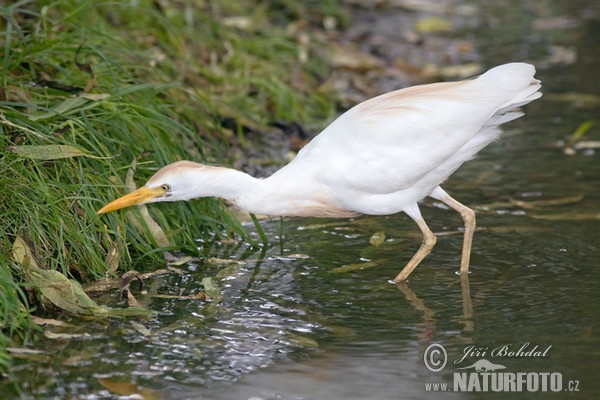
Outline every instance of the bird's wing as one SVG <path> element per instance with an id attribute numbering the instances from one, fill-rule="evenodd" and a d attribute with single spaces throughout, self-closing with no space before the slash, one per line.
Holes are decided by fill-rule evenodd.
<path id="1" fill-rule="evenodd" d="M 312 167 L 315 174 L 319 174 L 319 168 L 327 168 L 327 174 L 322 174 L 329 183 L 360 191 L 384 194 L 402 190 L 411 186 L 449 159 L 456 168 L 448 168 L 448 175 L 461 164 L 471 158 L 498 135 L 497 125 L 515 118 L 521 114 L 506 114 L 512 109 L 539 97 L 539 82 L 533 78 L 534 70 L 532 66 L 515 62 L 495 68 L 476 79 L 457 82 L 439 83 L 412 87 L 379 96 L 358 105 L 341 116 L 312 141 L 298 156 L 297 162 L 302 162 L 309 171 Z"/>

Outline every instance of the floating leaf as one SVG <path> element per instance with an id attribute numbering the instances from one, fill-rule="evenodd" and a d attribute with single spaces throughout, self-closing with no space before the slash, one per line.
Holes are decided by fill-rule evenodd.
<path id="1" fill-rule="evenodd" d="M 563 205 L 576 203 L 582 200 L 583 194 L 573 196 L 569 196 L 555 199 L 549 199 L 530 201 L 519 200 L 511 198 L 509 200 L 512 205 L 527 209 L 534 209 L 536 208 Z"/>
<path id="2" fill-rule="evenodd" d="M 99 378 L 98 380 L 101 385 L 112 392 L 118 395 L 123 396 L 127 396 L 131 398 L 141 398 L 145 400 L 158 400 L 162 398 L 160 393 L 148 388 L 141 387 L 135 384 L 128 382 L 119 382 L 106 378 Z"/>
<path id="3" fill-rule="evenodd" d="M 291 332 L 287 332 L 287 338 L 289 342 L 297 346 L 300 346 L 307 349 L 315 349 L 319 348 L 318 342 L 308 337 L 298 334 Z"/>
<path id="4" fill-rule="evenodd" d="M 592 211 L 584 212 L 579 212 L 575 211 L 573 212 L 569 212 L 554 214 L 531 214 L 530 216 L 535 219 L 552 220 L 566 220 L 570 221 L 585 220 L 595 220 L 600 219 L 600 213 Z"/>
<path id="5" fill-rule="evenodd" d="M 220 289 L 217 285 L 215 285 L 211 277 L 204 277 L 202 280 L 202 284 L 206 293 L 209 297 L 211 299 L 217 302 L 221 300 L 222 296 L 222 293 Z"/>
<path id="6" fill-rule="evenodd" d="M 41 350 L 32 349 L 26 348 L 6 347 L 5 349 L 9 352 L 14 355 L 32 355 L 45 354 L 45 352 Z"/>
<path id="7" fill-rule="evenodd" d="M 386 237 L 385 232 L 383 231 L 377 231 L 370 237 L 369 241 L 372 246 L 377 247 L 381 246 L 385 241 Z"/>
<path id="8" fill-rule="evenodd" d="M 167 260 L 167 265 L 170 266 L 178 266 L 185 265 L 198 260 L 198 258 L 189 256 L 182 255 L 180 256 L 176 256 L 172 258 L 169 258 L 165 257 Z M 173 255 L 170 252 L 169 255 Z"/>
<path id="9" fill-rule="evenodd" d="M 72 325 L 64 321 L 53 319 L 44 318 L 36 316 L 31 316 L 32 321 L 39 325 L 46 325 L 62 327 L 74 327 L 74 325 Z"/>
<path id="10" fill-rule="evenodd" d="M 367 262 L 357 263 L 345 265 L 341 267 L 335 268 L 330 271 L 330 273 L 343 273 L 356 270 L 362 270 L 362 269 L 374 267 L 378 265 L 378 262 L 372 261 L 371 262 Z"/>
<path id="11" fill-rule="evenodd" d="M 155 298 L 167 299 L 186 300 L 194 300 L 207 301 L 208 299 L 206 292 L 199 292 L 193 295 L 172 295 L 160 294 L 156 294 L 151 297 Z"/>
<path id="12" fill-rule="evenodd" d="M 573 134 L 571 136 L 569 139 L 569 143 L 572 145 L 580 141 L 583 136 L 589 131 L 594 124 L 596 122 L 593 120 L 589 120 L 580 124 Z"/>
<path id="13" fill-rule="evenodd" d="M 81 339 L 91 339 L 92 337 L 93 336 L 88 333 L 63 333 L 65 332 L 59 333 L 46 330 L 43 335 L 50 339 L 66 340 Z"/>
<path id="14" fill-rule="evenodd" d="M 578 141 L 574 146 L 574 148 L 578 150 L 587 149 L 596 149 L 600 148 L 600 141 Z"/>
<path id="15" fill-rule="evenodd" d="M 495 227 L 489 227 L 484 229 L 488 232 L 503 234 L 509 233 L 526 234 L 541 234 L 549 232 L 551 229 L 543 227 L 527 226 L 499 226 Z"/>
<path id="16" fill-rule="evenodd" d="M 24 145 L 20 146 L 8 146 L 5 151 L 14 153 L 26 158 L 44 160 L 51 160 L 69 158 L 81 156 L 98 159 L 105 159 L 105 157 L 99 157 L 93 156 L 69 145 Z"/>
<path id="17" fill-rule="evenodd" d="M 110 308 L 106 307 L 107 311 L 107 315 L 105 316 L 112 317 L 120 317 L 124 318 L 129 317 L 150 316 L 154 313 L 150 310 L 146 309 L 142 307 L 134 306 L 130 306 L 126 308 Z"/>
<path id="18" fill-rule="evenodd" d="M 225 259 L 213 257 L 206 259 L 205 261 L 207 264 L 216 265 L 236 264 L 241 265 L 246 264 L 244 263 L 246 262 L 235 259 Z"/>
<path id="19" fill-rule="evenodd" d="M 138 322 L 134 321 L 130 321 L 131 324 L 135 330 L 141 334 L 146 337 L 148 337 L 152 336 L 152 330 L 148 328 L 144 325 Z"/>
<path id="20" fill-rule="evenodd" d="M 477 75 L 481 73 L 483 69 L 481 65 L 477 63 L 465 63 L 467 64 L 456 65 L 441 67 L 439 71 L 443 78 L 448 79 L 463 79 Z"/>

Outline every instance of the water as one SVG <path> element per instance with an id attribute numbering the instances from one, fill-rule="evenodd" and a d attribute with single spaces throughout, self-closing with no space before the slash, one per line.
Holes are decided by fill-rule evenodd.
<path id="1" fill-rule="evenodd" d="M 523 8 L 508 2 L 495 5 L 494 23 L 481 23 L 478 38 L 481 55 L 490 66 L 529 54 L 534 60 L 543 58 L 550 46 L 562 46 L 578 53 L 577 64 L 543 63 L 537 74 L 543 81 L 545 97 L 527 107 L 527 116 L 508 126 L 501 140 L 485 149 L 476 160 L 466 164 L 443 186 L 460 201 L 478 209 L 478 226 L 485 229 L 476 233 L 468 282 L 457 276 L 462 235 L 441 236 L 436 247 L 403 286 L 388 283 L 408 261 L 420 242 L 417 226 L 404 215 L 337 220 L 297 219 L 285 221 L 283 241 L 278 242 L 279 221 L 262 222 L 272 245 L 262 254 L 242 244 L 216 246 L 207 252 L 216 257 L 241 261 L 237 263 L 196 262 L 185 267 L 182 275 L 173 274 L 153 281 L 141 301 L 160 315 L 140 322 L 151 331 L 149 335 L 128 321 L 74 321 L 69 331 L 80 335 L 71 339 L 41 339 L 34 347 L 43 352 L 18 363 L 15 373 L 25 391 L 23 398 L 117 399 L 115 382 L 123 394 L 132 392 L 124 383 L 138 385 L 148 398 L 183 399 L 416 399 L 441 397 L 425 389 L 428 382 L 454 383 L 454 375 L 482 358 L 505 367 L 505 372 L 559 372 L 564 389 L 579 389 L 571 393 L 511 393 L 510 398 L 596 398 L 600 393 L 598 379 L 600 350 L 598 300 L 600 273 L 598 269 L 599 203 L 600 198 L 598 150 L 580 150 L 569 156 L 554 144 L 567 138 L 582 123 L 598 116 L 598 104 L 579 108 L 559 95 L 568 92 L 600 95 L 598 7 L 594 2 L 569 2 L 569 6 L 546 1 L 547 14 L 575 21 L 577 28 L 533 30 L 521 20 L 510 19 L 540 2 L 523 2 Z M 462 226 L 459 215 L 426 201 L 422 212 L 434 232 L 455 232 Z M 221 303 L 153 297 L 157 293 L 189 296 L 202 290 L 201 279 L 210 275 L 222 288 Z M 443 345 L 448 355 L 446 367 L 439 373 L 428 371 L 422 358 L 431 344 Z M 582 194 L 581 201 L 526 209 L 510 205 L 509 198 L 530 201 L 566 198 Z M 532 350 L 536 346 L 546 354 L 529 357 L 502 355 L 502 351 Z M 369 237 L 378 230 L 386 233 L 386 241 L 378 249 L 369 244 Z M 447 398 L 487 398 L 488 393 L 444 393 Z M 335 269 L 360 263 L 366 268 L 341 271 Z M 599 140 L 597 126 L 588 133 L 590 140 Z M 458 365 L 454 363 L 470 350 L 474 353 Z"/>

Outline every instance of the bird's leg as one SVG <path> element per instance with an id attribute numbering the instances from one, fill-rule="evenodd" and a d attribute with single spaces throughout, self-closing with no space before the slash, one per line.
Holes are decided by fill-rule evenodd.
<path id="1" fill-rule="evenodd" d="M 430 253 L 436 242 L 436 235 L 431 231 L 422 217 L 417 206 L 415 204 L 415 208 L 411 210 L 405 211 L 417 224 L 423 233 L 423 239 L 420 247 L 409 262 L 396 277 L 393 281 L 398 282 L 404 281 L 425 257 Z"/>
<path id="2" fill-rule="evenodd" d="M 476 225 L 476 219 L 474 211 L 454 199 L 439 186 L 431 193 L 430 197 L 437 199 L 450 207 L 460 213 L 463 219 L 465 227 L 461 262 L 460 269 L 460 274 L 466 274 L 468 273 L 473 237 Z"/>

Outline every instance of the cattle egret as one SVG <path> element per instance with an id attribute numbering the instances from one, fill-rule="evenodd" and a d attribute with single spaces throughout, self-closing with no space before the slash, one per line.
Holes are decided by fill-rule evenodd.
<path id="1" fill-rule="evenodd" d="M 294 160 L 267 178 L 259 179 L 237 170 L 185 161 L 176 162 L 161 169 L 141 188 L 104 206 L 98 213 L 104 213 L 133 205 L 155 202 L 188 200 L 200 197 L 215 197 L 224 198 L 238 207 L 251 213 L 275 216 L 352 217 L 360 214 L 386 215 L 404 212 L 416 222 L 423 235 L 422 243 L 416 253 L 393 281 L 398 282 L 405 280 L 435 245 L 436 238 L 422 217 L 417 203 L 428 196 L 440 201 L 460 213 L 464 221 L 464 235 L 460 273 L 467 274 L 475 225 L 475 212 L 451 197 L 439 186 L 459 167 L 500 135 L 499 125 L 514 120 L 524 114 L 514 109 L 541 97 L 540 81 L 534 78 L 535 68 L 527 63 L 510 63 L 493 68 L 475 79 L 421 85 L 387 93 L 358 104 L 340 116 L 300 151 Z"/>

